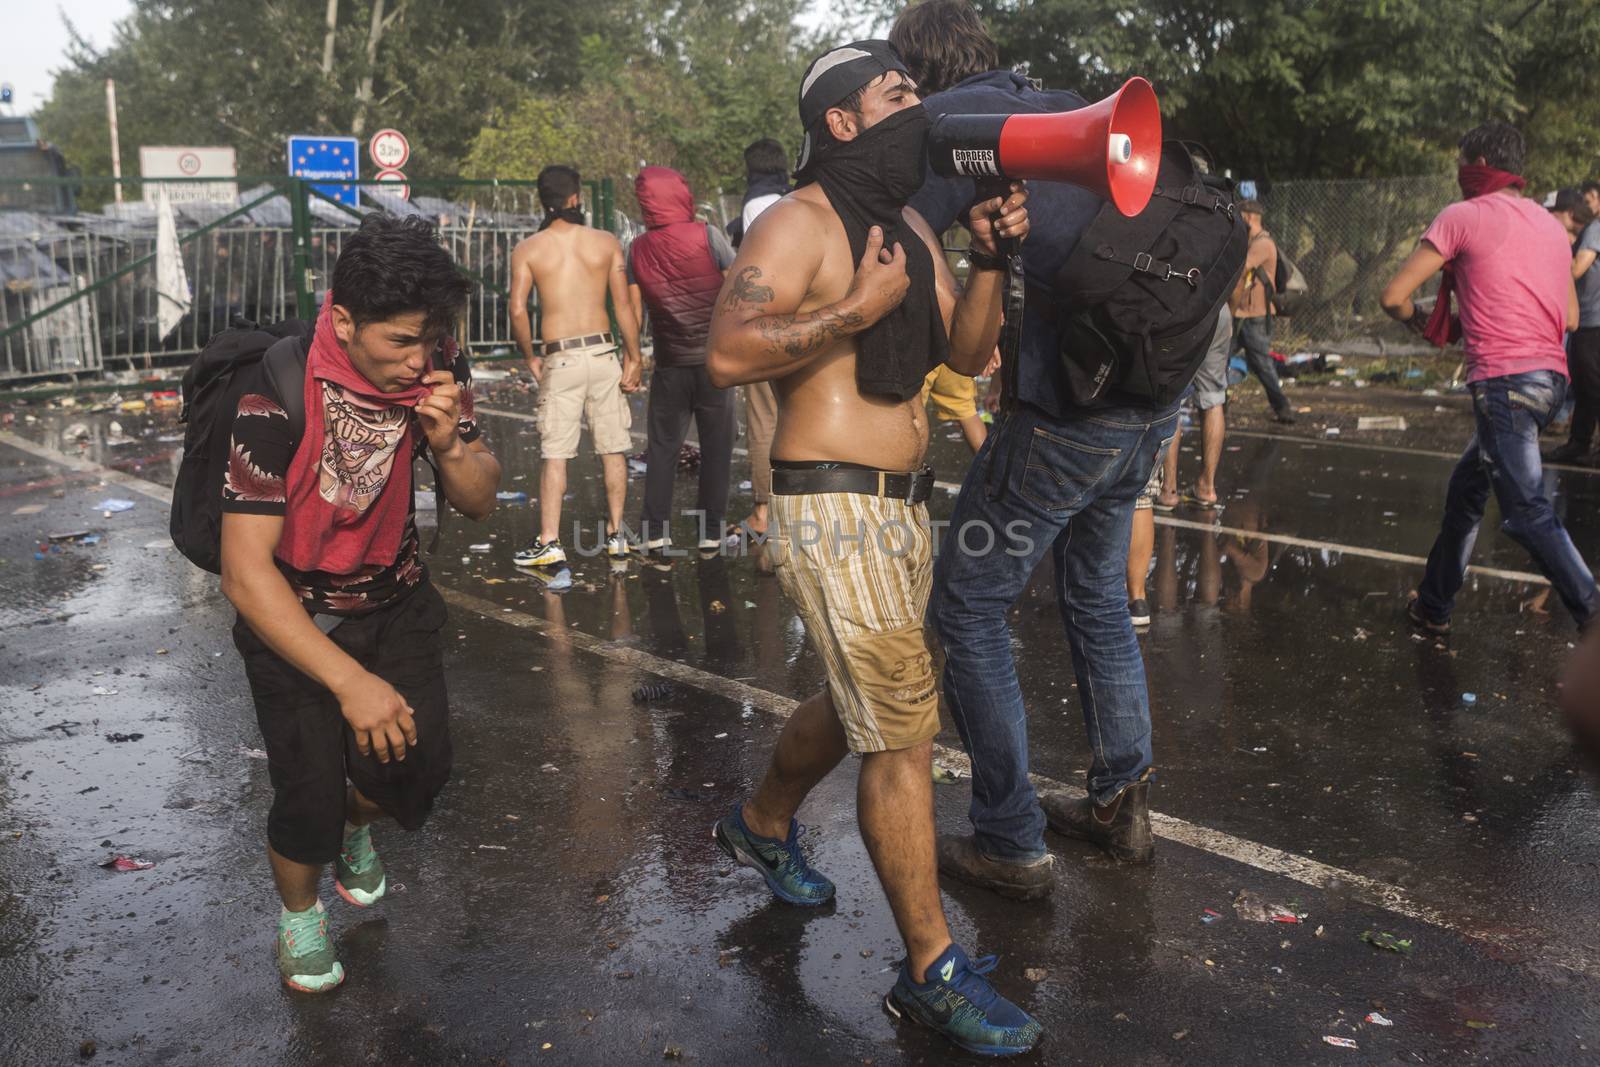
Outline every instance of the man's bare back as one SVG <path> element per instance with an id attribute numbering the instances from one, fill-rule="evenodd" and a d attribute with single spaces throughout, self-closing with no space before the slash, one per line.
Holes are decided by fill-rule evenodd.
<path id="1" fill-rule="evenodd" d="M 860 393 L 856 379 L 857 342 L 847 320 L 832 326 L 823 320 L 813 332 L 821 350 L 799 369 L 773 380 L 780 416 L 771 454 L 775 461 L 845 461 L 885 470 L 909 471 L 920 468 L 928 446 L 928 420 L 919 396 L 903 401 Z M 795 318 L 822 315 L 849 296 L 859 274 L 843 226 L 819 185 L 808 185 L 769 208 L 751 228 L 719 300 L 719 311 L 732 312 L 744 306 L 783 305 L 785 295 L 802 292 Z M 936 262 L 936 290 L 947 329 L 955 306 L 955 285 L 937 241 L 917 214 L 906 209 L 906 217 L 929 246 Z M 906 285 L 903 258 L 898 271 L 882 263 L 884 278 L 867 282 L 875 291 L 866 297 L 897 305 Z M 775 330 L 761 331 L 786 350 L 807 344 Z"/>
<path id="2" fill-rule="evenodd" d="M 639 388 L 642 360 L 639 343 L 639 327 L 627 291 L 626 267 L 620 242 L 608 232 L 559 220 L 542 231 L 519 242 L 512 254 L 511 324 L 513 336 L 536 379 L 543 382 L 543 359 L 534 346 L 528 306 L 530 294 L 537 288 L 540 308 L 540 341 L 548 342 L 609 332 L 612 325 L 605 298 L 610 294 L 624 352 L 623 391 L 632 392 Z"/>
<path id="3" fill-rule="evenodd" d="M 518 243 L 512 254 L 513 288 L 512 304 L 517 308 L 526 308 L 529 290 L 538 289 L 541 341 L 549 341 L 610 331 L 610 322 L 605 303 L 612 271 L 622 269 L 622 248 L 616 237 L 604 231 L 560 221 Z"/>

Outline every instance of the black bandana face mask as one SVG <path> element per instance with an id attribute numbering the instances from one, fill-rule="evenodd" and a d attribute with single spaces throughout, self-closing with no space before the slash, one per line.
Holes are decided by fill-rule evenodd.
<path id="1" fill-rule="evenodd" d="M 554 221 L 561 220 L 580 226 L 585 224 L 585 215 L 581 204 L 570 207 L 547 212 L 540 227 L 540 231 L 549 227 Z"/>
<path id="2" fill-rule="evenodd" d="M 903 209 L 924 181 L 926 144 L 932 120 L 920 104 L 886 117 L 848 142 L 833 142 L 818 154 L 811 172 L 841 221 L 854 263 L 860 263 L 871 227 L 881 227 L 884 250 L 900 245 L 905 253 L 910 286 L 898 307 L 857 337 L 857 385 L 862 394 L 889 395 L 903 401 L 919 394 L 926 373 L 944 361 L 949 344 L 935 291 L 935 268 L 929 246 L 904 218 Z"/>
<path id="3" fill-rule="evenodd" d="M 923 106 L 919 104 L 900 111 L 866 129 L 851 141 L 834 143 L 817 162 L 817 168 L 830 170 L 835 178 L 858 188 L 873 187 L 882 199 L 903 205 L 920 189 L 925 177 L 926 147 L 931 121 Z"/>
<path id="4" fill-rule="evenodd" d="M 907 201 L 920 189 L 925 177 L 927 141 L 932 122 L 921 103 L 898 112 L 865 131 L 862 137 L 873 142 L 872 149 L 888 194 L 898 200 Z"/>

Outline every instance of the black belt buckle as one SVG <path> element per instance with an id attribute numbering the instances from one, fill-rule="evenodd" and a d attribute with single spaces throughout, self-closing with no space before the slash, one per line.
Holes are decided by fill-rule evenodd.
<path id="1" fill-rule="evenodd" d="M 925 467 L 920 470 L 903 474 L 906 482 L 904 495 L 899 497 L 907 507 L 915 506 L 918 502 L 919 489 L 928 489 L 927 496 L 931 496 L 931 485 L 933 474 L 931 467 Z M 880 472 L 880 496 L 888 496 L 886 490 L 887 482 L 890 477 L 901 477 L 902 475 L 890 475 Z"/>

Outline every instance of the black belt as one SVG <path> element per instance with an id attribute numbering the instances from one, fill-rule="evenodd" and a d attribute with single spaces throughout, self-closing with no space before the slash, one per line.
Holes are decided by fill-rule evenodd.
<path id="1" fill-rule="evenodd" d="M 784 467 L 774 464 L 772 475 L 772 493 L 783 496 L 847 492 L 903 501 L 909 505 L 924 503 L 932 496 L 936 476 L 930 466 L 915 472 L 893 472 L 854 467 L 841 467 L 825 465 L 801 467 Z"/>
<path id="2" fill-rule="evenodd" d="M 541 343 L 540 348 L 541 355 L 552 355 L 565 350 L 602 345 L 615 345 L 615 337 L 609 332 L 578 337 L 574 337 Z"/>

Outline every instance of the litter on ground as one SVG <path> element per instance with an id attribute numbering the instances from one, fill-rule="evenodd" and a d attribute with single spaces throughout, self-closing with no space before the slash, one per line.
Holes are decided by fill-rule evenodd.
<path id="1" fill-rule="evenodd" d="M 1413 942 L 1409 939 L 1401 939 L 1390 933 L 1373 931 L 1369 929 L 1361 933 L 1361 939 L 1377 948 L 1410 956 L 1413 950 Z"/>

